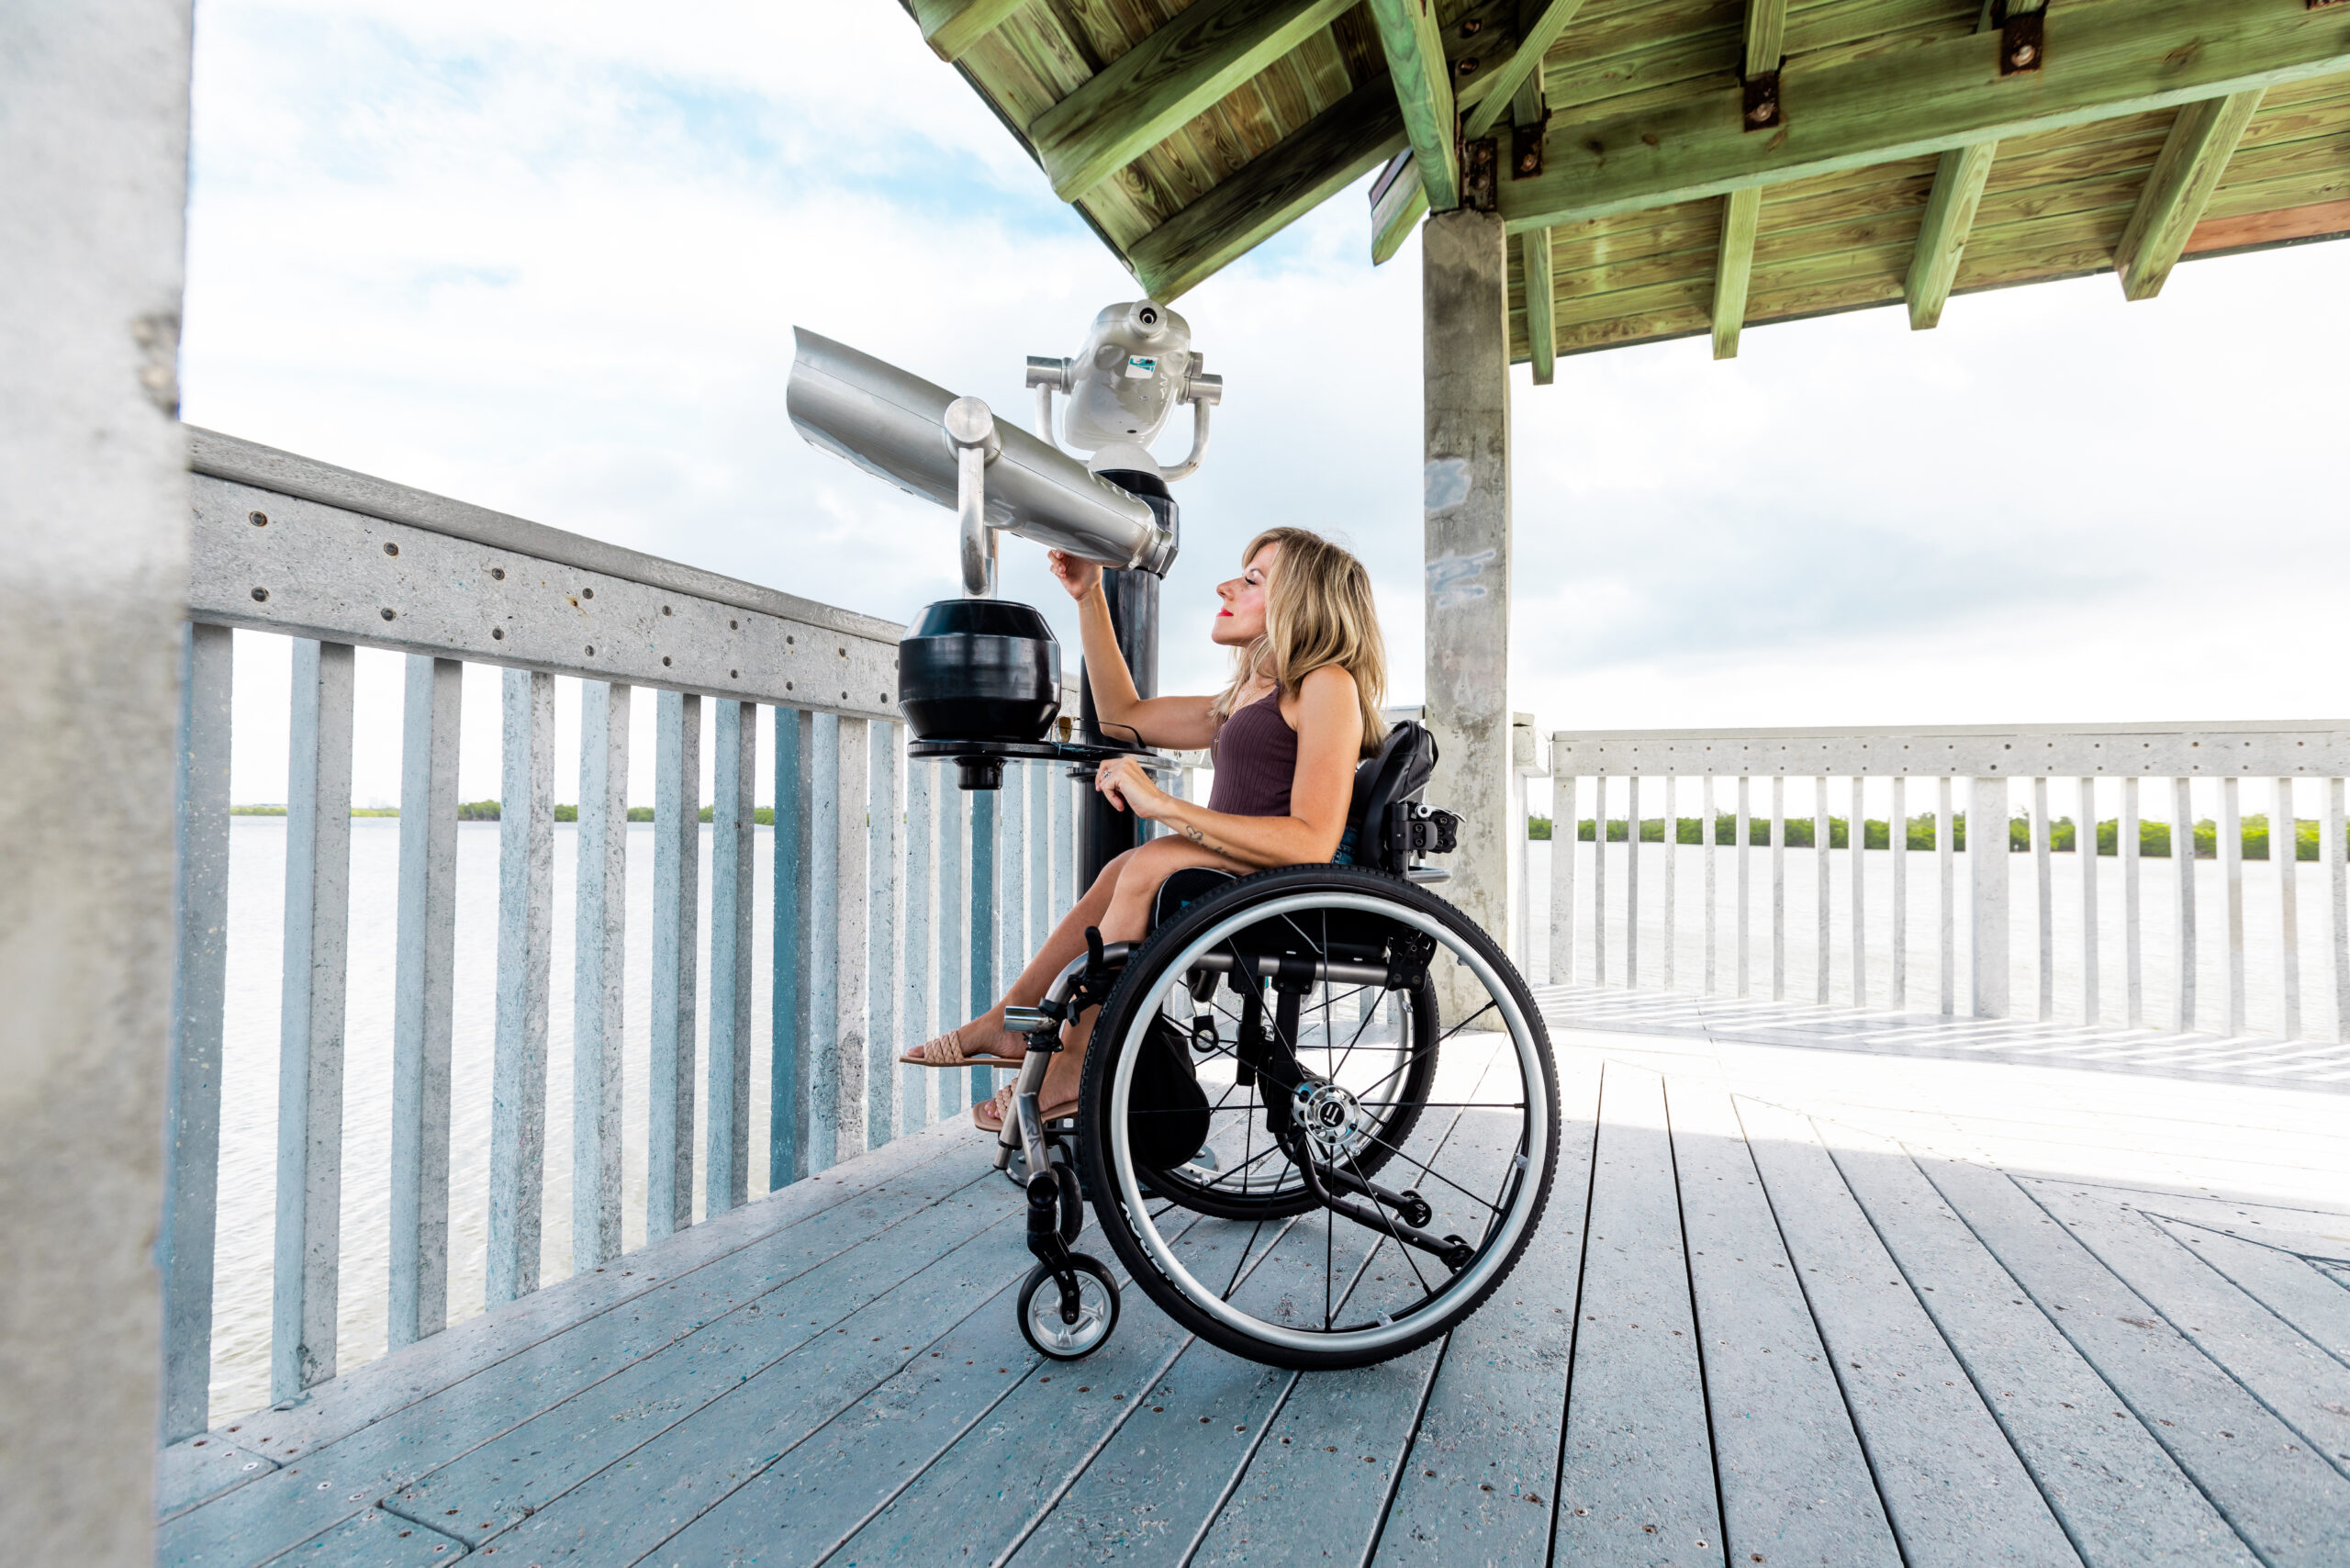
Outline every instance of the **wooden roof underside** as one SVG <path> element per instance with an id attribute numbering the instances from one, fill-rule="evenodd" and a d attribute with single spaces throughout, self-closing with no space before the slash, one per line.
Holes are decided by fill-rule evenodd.
<path id="1" fill-rule="evenodd" d="M 2044 70 L 1999 75 L 1999 32 L 1975 0 L 1436 0 L 1420 75 L 1440 75 L 1446 124 L 1498 120 L 1495 203 L 1510 232 L 1512 351 L 1546 378 L 1555 354 L 1715 331 L 1717 353 L 1734 353 L 1738 327 L 1910 300 L 1913 323 L 1931 326 L 1942 297 L 2116 269 L 2134 298 L 2158 290 L 2173 259 L 2350 235 L 2350 2 L 2313 7 L 2301 0 L 2053 0 L 2043 18 Z M 1171 299 L 1382 162 L 1404 177 L 1382 209 L 1385 253 L 1424 207 L 1416 173 L 1449 151 L 1414 130 L 1412 48 L 1409 0 L 902 0 L 934 48 L 956 64 L 1153 296 Z M 1783 54 L 1778 127 L 1743 130 L 1742 64 Z M 1512 120 L 1544 111 L 1541 173 L 1512 178 Z M 1545 353 L 1528 333 L 1525 274 L 1548 263 L 1551 307 Z M 1555 31 L 1537 68 L 1513 64 L 1519 36 Z"/>

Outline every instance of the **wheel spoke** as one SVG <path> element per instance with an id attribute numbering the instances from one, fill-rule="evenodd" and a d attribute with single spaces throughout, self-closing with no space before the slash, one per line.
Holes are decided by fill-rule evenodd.
<path id="1" fill-rule="evenodd" d="M 1495 1010 L 1498 1005 L 1497 1000 L 1490 998 L 1485 1004 L 1465 1017 L 1438 1037 L 1438 1043 L 1449 1040 L 1485 1013 Z"/>
<path id="2" fill-rule="evenodd" d="M 1430 1176 L 1495 1215 L 1501 1212 L 1498 1208 L 1402 1149 L 1372 1135 L 1371 1140 L 1413 1166 L 1426 1175 Z"/>
<path id="3" fill-rule="evenodd" d="M 1435 1293 L 1430 1289 L 1411 1255 L 1412 1249 L 1402 1239 L 1394 1226 L 1392 1216 L 1388 1215 L 1384 1208 L 1374 1204 L 1373 1206 L 1385 1226 L 1389 1237 L 1396 1242 L 1399 1251 L 1411 1268 L 1424 1293 L 1424 1299 L 1432 1299 Z M 1346 1157 L 1348 1163 L 1354 1168 L 1357 1179 L 1367 1182 L 1360 1170 L 1359 1164 L 1349 1152 Z"/>
<path id="4" fill-rule="evenodd" d="M 1231 1278 L 1219 1298 L 1228 1303 L 1241 1278 L 1250 1252 L 1260 1235 L 1264 1222 L 1261 1218 L 1256 1223 L 1237 1263 Z"/>

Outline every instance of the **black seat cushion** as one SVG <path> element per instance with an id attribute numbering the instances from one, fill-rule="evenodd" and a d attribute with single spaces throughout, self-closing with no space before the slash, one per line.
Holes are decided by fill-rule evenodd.
<path id="1" fill-rule="evenodd" d="M 1235 874 L 1210 868 L 1188 868 L 1172 872 L 1161 884 L 1155 898 L 1150 925 L 1153 930 L 1170 919 L 1185 906 L 1237 879 Z"/>

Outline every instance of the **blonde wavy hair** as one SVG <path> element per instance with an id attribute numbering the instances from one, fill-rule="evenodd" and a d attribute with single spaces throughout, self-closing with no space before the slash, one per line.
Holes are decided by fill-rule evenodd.
<path id="1" fill-rule="evenodd" d="M 1352 553 L 1308 530 L 1278 526 L 1259 533 L 1241 554 L 1243 568 L 1268 544 L 1280 548 L 1267 593 L 1266 633 L 1236 654 L 1232 681 L 1211 703 L 1211 711 L 1219 725 L 1232 713 L 1241 692 L 1259 677 L 1270 677 L 1281 689 L 1294 691 L 1308 675 L 1328 665 L 1345 669 L 1355 680 L 1363 725 L 1361 750 L 1366 756 L 1376 750 L 1387 729 L 1380 711 L 1386 680 L 1385 653 L 1368 571 Z"/>

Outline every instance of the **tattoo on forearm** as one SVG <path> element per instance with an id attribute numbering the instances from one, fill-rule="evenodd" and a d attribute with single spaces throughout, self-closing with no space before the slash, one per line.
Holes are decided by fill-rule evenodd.
<path id="1" fill-rule="evenodd" d="M 1195 825 L 1187 823 L 1181 825 L 1181 830 L 1183 835 L 1194 843 L 1203 846 L 1207 845 L 1206 835 Z"/>

